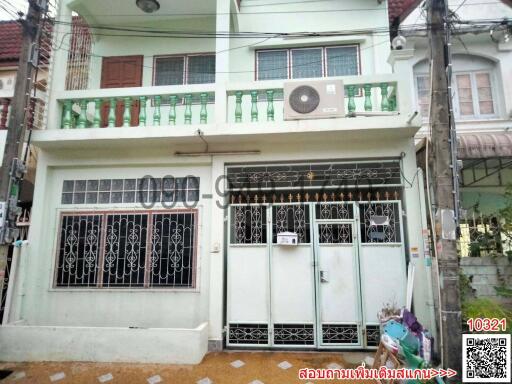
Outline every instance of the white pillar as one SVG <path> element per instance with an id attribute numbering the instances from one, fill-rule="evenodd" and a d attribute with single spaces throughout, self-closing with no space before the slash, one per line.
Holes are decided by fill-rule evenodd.
<path id="1" fill-rule="evenodd" d="M 60 1 L 60 3 L 56 18 L 67 23 L 54 25 L 52 41 L 52 47 L 54 47 L 51 54 L 50 63 L 48 100 L 47 113 L 45 124 L 45 129 L 59 129 L 61 121 L 61 108 L 55 96 L 60 92 L 65 90 L 68 57 L 70 46 L 71 32 L 72 12 L 68 5 L 68 1 Z"/>

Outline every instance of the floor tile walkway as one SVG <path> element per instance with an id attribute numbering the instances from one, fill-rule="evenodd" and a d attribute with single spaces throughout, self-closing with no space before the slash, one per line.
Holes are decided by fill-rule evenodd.
<path id="1" fill-rule="evenodd" d="M 280 352 L 223 352 L 208 354 L 199 365 L 172 365 L 104 363 L 0 363 L 0 369 L 6 369 L 14 371 L 11 375 L 0 382 L 4 383 L 29 384 L 49 383 L 62 384 L 92 384 L 96 383 L 119 384 L 270 384 L 286 384 L 291 383 L 312 384 L 314 383 L 298 379 L 298 371 L 302 368 L 313 368 L 340 367 L 351 368 L 357 366 L 366 357 L 373 354 L 355 353 Z M 357 382 L 343 381 L 344 384 L 353 384 Z M 371 381 L 359 381 L 356 383 L 371 383 Z M 337 381 L 321 381 L 324 383 Z"/>

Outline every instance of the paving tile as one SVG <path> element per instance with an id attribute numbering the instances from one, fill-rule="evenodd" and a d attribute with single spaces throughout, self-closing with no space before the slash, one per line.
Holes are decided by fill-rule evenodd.
<path id="1" fill-rule="evenodd" d="M 104 383 L 112 380 L 113 379 L 113 375 L 110 373 L 108 373 L 98 377 L 98 381 L 101 383 Z"/>
<path id="2" fill-rule="evenodd" d="M 196 382 L 196 384 L 213 384 L 213 382 L 210 378 L 206 377 L 207 378 L 204 378 Z"/>
<path id="3" fill-rule="evenodd" d="M 156 384 L 162 382 L 162 378 L 158 375 L 155 375 L 147 379 L 148 384 Z"/>
<path id="4" fill-rule="evenodd" d="M 61 380 L 65 378 L 66 376 L 64 372 L 59 372 L 50 376 L 50 380 L 53 382 Z"/>
<path id="5" fill-rule="evenodd" d="M 292 367 L 292 364 L 287 361 L 284 361 L 280 363 L 277 366 L 280 368 L 284 370 L 288 369 Z"/>
<path id="6" fill-rule="evenodd" d="M 339 369 L 343 368 L 342 366 L 336 363 L 331 363 L 327 365 L 327 368 L 330 369 Z"/>
<path id="7" fill-rule="evenodd" d="M 23 371 L 18 371 L 13 373 L 8 377 L 13 380 L 18 380 L 26 377 L 26 373 Z"/>
<path id="8" fill-rule="evenodd" d="M 231 361 L 230 365 L 235 368 L 239 368 L 245 365 L 245 363 L 244 362 L 240 360 L 237 360 L 232 362 Z"/>

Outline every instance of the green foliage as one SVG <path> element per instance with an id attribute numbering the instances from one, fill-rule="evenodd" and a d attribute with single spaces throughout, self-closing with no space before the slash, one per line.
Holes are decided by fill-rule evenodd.
<path id="1" fill-rule="evenodd" d="M 500 286 L 498 287 L 494 287 L 495 291 L 496 291 L 497 295 L 504 297 L 511 297 L 512 299 L 512 289 L 506 287 Z"/>
<path id="2" fill-rule="evenodd" d="M 470 279 L 463 273 L 459 273 L 459 289 L 461 297 L 461 301 L 464 302 L 468 300 L 473 297 L 474 297 L 473 290 Z"/>
<path id="3" fill-rule="evenodd" d="M 503 228 L 506 232 L 511 233 L 512 233 L 512 184 L 508 184 L 506 188 L 504 198 L 505 196 L 505 204 L 504 208 L 500 210 L 500 215 L 504 222 Z"/>
<path id="4" fill-rule="evenodd" d="M 462 305 L 462 312 L 464 320 L 465 321 L 470 318 L 488 318 L 490 319 L 495 318 L 499 319 L 506 318 L 507 326 L 507 332 L 512 334 L 512 311 L 506 309 L 501 305 L 495 301 L 489 298 L 478 298 L 465 301 Z"/>

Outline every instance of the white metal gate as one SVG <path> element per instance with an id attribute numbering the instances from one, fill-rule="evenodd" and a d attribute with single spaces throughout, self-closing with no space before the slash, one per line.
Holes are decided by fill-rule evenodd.
<path id="1" fill-rule="evenodd" d="M 360 202 L 309 202 L 262 204 L 234 204 L 230 206 L 227 263 L 227 345 L 243 347 L 310 348 L 350 348 L 373 347 L 378 344 L 379 332 L 377 313 L 388 302 L 401 307 L 405 300 L 405 265 L 400 200 Z M 294 246 L 277 245 L 277 233 L 292 232 L 297 234 L 298 244 Z"/>

